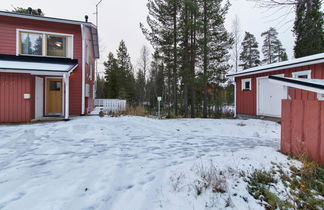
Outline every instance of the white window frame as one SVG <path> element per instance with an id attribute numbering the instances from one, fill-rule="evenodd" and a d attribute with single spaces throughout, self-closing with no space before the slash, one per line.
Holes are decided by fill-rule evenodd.
<path id="1" fill-rule="evenodd" d="M 51 57 L 68 58 L 74 59 L 74 35 L 72 34 L 59 33 L 46 31 L 29 30 L 23 29 L 16 29 L 16 55 L 33 56 Z M 43 36 L 43 55 L 36 55 L 20 54 L 20 33 L 22 32 L 29 33 L 33 33 L 42 34 Z M 54 35 L 61 36 L 65 36 L 67 39 L 67 48 L 68 48 L 66 57 L 56 56 L 47 56 L 45 53 L 45 40 L 47 35 L 51 35 L 56 36 Z"/>
<path id="2" fill-rule="evenodd" d="M 251 91 L 252 89 L 252 79 L 250 78 L 246 78 L 248 79 L 242 79 L 241 81 L 242 85 L 241 89 L 242 87 L 242 91 Z M 248 90 L 245 86 L 246 82 L 249 82 L 250 83 L 250 87 Z"/>
<path id="3" fill-rule="evenodd" d="M 292 77 L 295 78 L 299 78 L 297 77 L 302 76 L 306 75 L 307 77 L 307 79 L 311 79 L 311 70 L 303 70 L 305 71 L 292 72 Z"/>
<path id="4" fill-rule="evenodd" d="M 320 101 L 324 101 L 324 94 L 320 93 L 317 93 L 317 99 Z"/>

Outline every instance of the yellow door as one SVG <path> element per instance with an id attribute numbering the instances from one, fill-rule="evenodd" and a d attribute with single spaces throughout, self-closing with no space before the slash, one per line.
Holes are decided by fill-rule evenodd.
<path id="1" fill-rule="evenodd" d="M 61 115 L 62 113 L 62 80 L 60 79 L 47 79 L 47 92 L 46 90 L 47 98 L 46 108 L 48 116 L 49 115 Z"/>

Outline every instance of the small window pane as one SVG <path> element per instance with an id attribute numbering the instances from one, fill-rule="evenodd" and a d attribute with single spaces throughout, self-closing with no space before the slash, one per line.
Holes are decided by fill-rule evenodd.
<path id="1" fill-rule="evenodd" d="M 21 41 L 21 54 L 30 55 L 42 55 L 42 46 L 43 38 L 42 34 L 28 33 L 26 33 L 22 32 L 20 38 L 21 38 L 20 43 Z"/>
<path id="2" fill-rule="evenodd" d="M 48 37 L 47 35 L 47 56 L 53 56 L 66 57 L 66 37 L 56 36 L 49 35 Z"/>
<path id="3" fill-rule="evenodd" d="M 298 75 L 298 78 L 303 78 L 308 79 L 308 75 Z"/>
<path id="4" fill-rule="evenodd" d="M 60 91 L 61 89 L 61 82 L 57 81 L 50 81 L 50 91 Z"/>
<path id="5" fill-rule="evenodd" d="M 250 90 L 250 82 L 245 82 L 245 88 L 246 90 Z"/>

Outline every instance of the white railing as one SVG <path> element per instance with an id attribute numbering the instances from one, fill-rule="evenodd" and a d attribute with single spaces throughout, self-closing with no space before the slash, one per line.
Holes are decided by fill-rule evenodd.
<path id="1" fill-rule="evenodd" d="M 126 111 L 126 100 L 110 99 L 95 99 L 95 107 L 100 107 L 104 110 L 103 111 L 108 113 L 111 112 L 116 113 Z"/>

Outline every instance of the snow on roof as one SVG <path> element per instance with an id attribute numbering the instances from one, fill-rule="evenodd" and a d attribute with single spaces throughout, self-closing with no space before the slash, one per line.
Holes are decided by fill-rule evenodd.
<path id="1" fill-rule="evenodd" d="M 311 91 L 324 94 L 324 80 L 322 79 L 314 79 L 296 78 L 291 78 L 275 76 L 269 76 L 270 81 L 282 84 L 282 85 L 294 88 Z"/>
<path id="2" fill-rule="evenodd" d="M 265 72 L 280 70 L 290 68 L 320 63 L 324 62 L 324 53 L 321 53 L 317 54 L 300 58 L 294 59 L 287 61 L 270 64 L 268 65 L 260 66 L 248 69 L 240 72 L 229 74 L 228 73 L 227 77 L 237 77 L 242 76 L 255 74 Z"/>
<path id="3" fill-rule="evenodd" d="M 73 71 L 77 66 L 77 64 L 69 63 L 64 64 L 62 63 L 50 63 L 34 62 L 20 61 L 0 60 L 0 72 L 16 72 L 38 74 L 52 74 L 59 75 Z"/>

